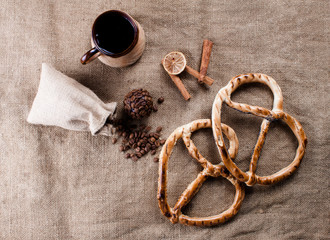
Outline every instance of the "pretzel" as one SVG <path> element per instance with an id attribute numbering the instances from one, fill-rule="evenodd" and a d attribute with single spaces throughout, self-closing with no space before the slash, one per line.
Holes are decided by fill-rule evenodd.
<path id="1" fill-rule="evenodd" d="M 201 119 L 177 128 L 168 138 L 164 145 L 160 154 L 158 190 L 157 199 L 162 213 L 173 223 L 179 222 L 186 225 L 205 226 L 210 226 L 225 222 L 234 216 L 238 212 L 245 194 L 242 184 L 235 178 L 231 175 L 222 163 L 214 165 L 202 156 L 190 138 L 192 133 L 197 130 L 203 128 L 211 128 L 211 119 Z M 218 177 L 221 176 L 227 179 L 235 186 L 236 192 L 233 204 L 225 211 L 217 215 L 206 217 L 192 217 L 182 214 L 181 209 L 188 204 L 193 197 L 199 190 L 204 182 L 209 177 Z M 182 194 L 173 208 L 168 205 L 167 198 L 167 182 L 168 160 L 176 143 L 181 138 L 182 138 L 186 146 L 191 157 L 192 157 L 200 163 L 203 169 Z M 233 129 L 224 124 L 221 124 L 222 132 L 226 135 L 229 140 L 229 149 L 228 151 L 231 158 L 235 158 L 238 151 L 238 140 Z"/>
<path id="2" fill-rule="evenodd" d="M 231 174 L 241 181 L 246 183 L 246 185 L 251 186 L 255 184 L 267 185 L 276 183 L 289 176 L 294 173 L 299 166 L 303 157 L 307 143 L 307 139 L 301 124 L 293 117 L 283 111 L 283 99 L 280 87 L 277 84 L 274 79 L 264 74 L 256 73 L 257 74 L 250 73 L 236 76 L 224 87 L 218 92 L 214 101 L 212 109 L 212 128 L 215 141 L 220 155 L 224 164 Z M 230 107 L 245 113 L 249 113 L 264 118 L 263 123 L 262 121 L 260 132 L 251 160 L 248 172 L 244 172 L 236 166 L 227 150 L 223 139 L 221 117 L 221 108 L 223 101 Z M 299 144 L 297 148 L 295 157 L 291 164 L 279 171 L 269 176 L 260 176 L 256 175 L 257 162 L 262 148 L 271 122 L 279 119 L 283 120 L 290 128 L 297 138 Z M 267 85 L 272 91 L 274 96 L 273 109 L 269 110 L 262 107 L 254 106 L 233 102 L 230 97 L 230 96 L 240 85 L 254 82 L 258 82 Z"/>

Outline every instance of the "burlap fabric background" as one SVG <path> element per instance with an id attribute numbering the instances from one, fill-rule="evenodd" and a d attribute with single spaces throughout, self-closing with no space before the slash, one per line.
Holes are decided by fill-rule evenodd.
<path id="1" fill-rule="evenodd" d="M 0 128 L 0 239 L 236 239 L 326 239 L 329 235 L 329 136 L 328 132 L 329 76 L 329 1 L 146 1 L 22 1 L 6 0 L 1 3 L 0 13 L 1 35 L 0 95 L 1 99 Z M 274 186 L 247 188 L 242 208 L 235 218 L 223 225 L 211 228 L 199 228 L 172 224 L 160 213 L 156 199 L 158 167 L 150 155 L 137 162 L 125 159 L 111 139 L 103 136 L 93 137 L 88 133 L 69 131 L 60 128 L 29 125 L 26 119 L 38 87 L 42 61 L 46 62 L 90 88 L 105 102 L 117 101 L 121 109 L 124 95 L 133 88 L 146 88 L 156 98 L 164 95 L 165 101 L 147 122 L 154 127 L 163 126 L 163 136 L 167 137 L 175 128 L 196 119 L 210 117 L 212 103 L 217 91 L 235 75 L 250 72 L 261 72 L 272 76 L 281 87 L 284 97 L 284 110 L 295 117 L 302 123 L 309 141 L 306 154 L 297 173 L 288 179 Z M 78 60 L 90 47 L 91 26 L 97 15 L 109 9 L 120 9 L 128 12 L 141 23 L 146 33 L 147 43 L 144 55 L 135 65 L 120 70 L 108 67 L 96 61 L 83 67 Z M 214 43 L 208 74 L 217 81 L 210 87 L 200 87 L 194 78 L 183 73 L 182 78 L 192 97 L 191 101 L 185 102 L 161 66 L 160 61 L 165 54 L 173 50 L 184 51 L 191 67 L 199 68 L 203 38 L 210 38 Z M 284 167 L 293 160 L 297 141 L 286 125 L 275 123 L 267 138 L 258 170 L 259 175 L 267 175 Z M 192 216 L 204 216 L 216 214 L 227 208 L 233 200 L 234 189 L 226 180 L 216 179 L 207 182 L 185 212 Z M 226 107 L 223 112 L 223 121 L 235 129 L 240 141 L 238 165 L 246 170 L 259 130 L 261 119 L 234 111 Z M 169 198 L 172 205 L 190 181 L 195 178 L 200 168 L 188 155 L 180 141 L 170 161 Z M 272 94 L 268 89 L 257 84 L 240 89 L 232 98 L 238 101 L 272 108 Z M 210 130 L 198 132 L 193 138 L 201 152 L 214 162 L 219 161 Z"/>

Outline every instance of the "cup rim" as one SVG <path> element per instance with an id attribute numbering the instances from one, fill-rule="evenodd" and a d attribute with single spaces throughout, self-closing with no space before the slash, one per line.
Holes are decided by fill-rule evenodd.
<path id="1" fill-rule="evenodd" d="M 139 30 L 137 24 L 133 18 L 128 14 L 122 11 L 118 10 L 111 10 L 104 12 L 97 17 L 94 22 L 92 28 L 92 39 L 95 46 L 102 54 L 113 57 L 119 57 L 124 55 L 128 53 L 134 48 L 137 43 L 138 38 L 139 34 Z M 99 46 L 96 40 L 96 36 L 95 29 L 97 21 L 103 16 L 112 12 L 113 12 L 114 12 L 119 14 L 129 21 L 132 26 L 134 30 L 134 38 L 130 46 L 123 51 L 119 53 L 114 53 L 107 50 L 103 48 L 99 47 Z"/>

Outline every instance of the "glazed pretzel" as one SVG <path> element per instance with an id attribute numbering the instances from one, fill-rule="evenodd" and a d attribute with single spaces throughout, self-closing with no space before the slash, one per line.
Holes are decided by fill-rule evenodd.
<path id="1" fill-rule="evenodd" d="M 249 186 L 251 186 L 257 183 L 259 184 L 266 185 L 276 183 L 289 176 L 299 167 L 304 154 L 307 142 L 306 136 L 300 123 L 293 117 L 283 111 L 283 99 L 280 87 L 277 84 L 274 79 L 264 74 L 257 73 L 255 74 L 250 73 L 236 76 L 224 87 L 217 94 L 212 107 L 212 127 L 214 138 L 223 162 L 232 175 Z M 248 172 L 244 172 L 238 168 L 232 160 L 225 146 L 222 133 L 221 112 L 221 108 L 224 101 L 230 107 L 245 113 L 249 113 L 264 118 L 263 122 L 262 122 L 259 136 L 253 153 Z M 257 166 L 257 162 L 259 158 L 262 147 L 271 122 L 279 119 L 283 120 L 288 125 L 295 135 L 299 143 L 294 160 L 291 164 L 279 171 L 269 176 L 259 176 L 255 174 Z M 273 109 L 269 110 L 261 107 L 237 103 L 231 100 L 231 95 L 241 84 L 256 82 L 265 84 L 270 88 L 274 96 Z"/>
<path id="2" fill-rule="evenodd" d="M 238 212 L 245 193 L 241 183 L 229 173 L 223 164 L 214 165 L 204 158 L 200 153 L 190 138 L 192 133 L 197 130 L 203 128 L 211 128 L 211 119 L 200 119 L 180 127 L 175 130 L 168 138 L 164 145 L 160 154 L 159 172 L 158 191 L 157 197 L 160 209 L 165 216 L 169 218 L 172 223 L 176 223 L 179 222 L 186 225 L 210 226 L 222 223 L 231 218 Z M 199 190 L 205 180 L 209 177 L 218 177 L 221 176 L 227 179 L 235 186 L 236 192 L 233 204 L 225 211 L 218 215 L 203 218 L 191 217 L 182 214 L 181 209 L 190 202 L 193 197 Z M 167 202 L 167 182 L 168 160 L 177 141 L 177 140 L 182 138 L 189 152 L 190 156 L 197 160 L 203 168 L 195 180 L 191 182 L 187 188 L 183 193 L 173 208 L 170 207 Z M 231 158 L 235 158 L 238 151 L 238 140 L 233 129 L 224 124 L 221 124 L 222 132 L 226 135 L 229 140 L 229 149 L 228 151 Z"/>

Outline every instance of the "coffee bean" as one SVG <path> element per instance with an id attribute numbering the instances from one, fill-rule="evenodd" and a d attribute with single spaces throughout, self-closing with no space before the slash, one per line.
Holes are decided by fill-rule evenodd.
<path id="1" fill-rule="evenodd" d="M 136 156 L 139 158 L 143 157 L 141 156 L 143 155 L 139 152 L 135 154 L 137 155 Z"/>
<path id="2" fill-rule="evenodd" d="M 126 153 L 125 157 L 127 158 L 131 158 L 131 154 L 130 153 Z"/>
<path id="3" fill-rule="evenodd" d="M 159 158 L 157 157 L 156 157 L 152 160 L 155 162 L 159 162 Z"/>
<path id="4" fill-rule="evenodd" d="M 151 130 L 151 126 L 148 126 L 144 129 L 146 134 L 148 132 Z"/>
<path id="5" fill-rule="evenodd" d="M 164 102 L 164 98 L 163 97 L 159 97 L 161 98 L 158 98 L 157 102 L 160 104 Z"/>
<path id="6" fill-rule="evenodd" d="M 132 158 L 133 161 L 137 161 L 138 159 L 138 158 L 135 154 Z"/>
<path id="7" fill-rule="evenodd" d="M 151 155 L 155 155 L 156 154 L 156 150 L 152 150 L 151 153 Z"/>
<path id="8" fill-rule="evenodd" d="M 159 125 L 156 129 L 156 132 L 159 133 L 162 131 L 162 127 L 160 126 Z"/>
<path id="9" fill-rule="evenodd" d="M 161 141 L 160 139 L 160 144 L 163 145 L 165 144 L 166 140 L 162 139 Z"/>
<path id="10" fill-rule="evenodd" d="M 112 138 L 112 142 L 114 145 L 117 141 L 117 138 Z"/>
<path id="11" fill-rule="evenodd" d="M 126 148 L 122 145 L 119 147 L 120 151 L 124 151 L 124 148 Z"/>
<path id="12" fill-rule="evenodd" d="M 157 106 L 153 106 L 153 111 L 156 112 L 158 111 L 158 107 Z"/>
<path id="13" fill-rule="evenodd" d="M 149 139 L 152 143 L 156 141 L 157 140 L 153 137 L 152 137 Z"/>

